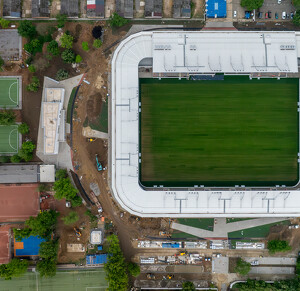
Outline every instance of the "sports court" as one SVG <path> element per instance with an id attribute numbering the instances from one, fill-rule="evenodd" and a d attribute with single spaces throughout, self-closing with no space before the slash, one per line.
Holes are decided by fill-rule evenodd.
<path id="1" fill-rule="evenodd" d="M 13 278 L 11 281 L 7 280 L 7 281 L 0 279 L 1 290 L 12 291 L 18 290 L 27 291 L 37 290 L 42 291 L 105 291 L 108 285 L 105 279 L 105 273 L 103 269 L 97 268 L 97 270 L 90 270 L 58 271 L 55 277 L 51 278 L 41 278 L 38 274 L 34 273 L 27 273 L 23 276 L 19 278 Z"/>
<path id="2" fill-rule="evenodd" d="M 233 186 L 237 185 L 256 186 L 295 185 L 298 181 L 298 129 L 299 125 L 297 108 L 299 79 L 254 79 L 250 80 L 248 76 L 225 76 L 223 80 L 204 80 L 196 81 L 172 79 L 141 79 L 141 150 L 141 174 L 140 179 L 144 186 L 164 185 L 177 187 L 181 186 L 186 187 L 197 185 L 212 186 Z"/>
<path id="3" fill-rule="evenodd" d="M 20 76 L 13 76 L 11 77 L 0 77 L 0 108 L 2 108 L 21 109 L 21 91 L 22 93 L 21 86 L 22 82 Z"/>
<path id="4" fill-rule="evenodd" d="M 23 221 L 27 219 L 31 216 L 37 216 L 40 210 L 39 195 L 37 191 L 38 184 L 26 184 L 8 185 L 0 184 L 0 222 Z"/>
<path id="5" fill-rule="evenodd" d="M 19 138 L 18 125 L 0 125 L 0 155 L 13 155 L 18 153 L 19 145 Z"/>

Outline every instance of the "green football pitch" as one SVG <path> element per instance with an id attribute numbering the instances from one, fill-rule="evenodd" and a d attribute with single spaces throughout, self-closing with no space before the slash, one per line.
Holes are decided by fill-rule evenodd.
<path id="1" fill-rule="evenodd" d="M 56 276 L 52 278 L 41 278 L 38 274 L 34 273 L 27 273 L 21 277 L 13 279 L 9 281 L 4 280 L 0 279 L 0 290 L 11 291 L 15 291 L 19 290 L 26 291 L 31 291 L 35 290 L 42 291 L 104 291 L 107 289 L 108 285 L 105 279 L 105 273 L 103 269 L 101 269 L 85 271 L 86 270 L 62 271 L 57 272 Z"/>
<path id="2" fill-rule="evenodd" d="M 140 135 L 141 167 L 140 178 L 142 184 L 146 186 L 160 185 L 169 186 L 232 186 L 236 185 L 257 186 L 290 185 L 296 184 L 298 180 L 298 116 L 297 108 L 299 85 L 299 79 L 255 79 L 251 80 L 246 76 L 225 76 L 224 81 L 195 81 L 172 79 L 140 79 L 140 86 L 141 98 Z"/>
<path id="3" fill-rule="evenodd" d="M 19 78 L 0 78 L 0 108 L 15 108 L 19 106 Z"/>
<path id="4" fill-rule="evenodd" d="M 19 145 L 19 140 L 18 125 L 10 125 L 8 126 L 0 126 L 0 155 L 11 154 L 16 154 L 18 153 Z"/>

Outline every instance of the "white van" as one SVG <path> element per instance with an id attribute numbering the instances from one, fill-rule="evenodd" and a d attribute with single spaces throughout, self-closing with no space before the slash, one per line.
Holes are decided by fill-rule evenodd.
<path id="1" fill-rule="evenodd" d="M 282 19 L 286 19 L 286 12 L 284 12 L 286 11 L 282 12 Z"/>

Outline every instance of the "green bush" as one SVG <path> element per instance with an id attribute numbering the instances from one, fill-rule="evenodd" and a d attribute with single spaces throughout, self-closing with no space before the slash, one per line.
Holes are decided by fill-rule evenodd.
<path id="1" fill-rule="evenodd" d="M 75 63 L 76 62 L 77 63 L 81 63 L 82 61 L 82 57 L 80 55 L 76 55 Z"/>
<path id="2" fill-rule="evenodd" d="M 47 277 L 45 278 L 54 277 L 56 274 L 56 261 L 48 259 L 44 259 L 40 261 L 39 260 L 36 266 L 39 273 L 41 277 Z"/>
<path id="3" fill-rule="evenodd" d="M 34 56 L 37 52 L 42 52 L 43 42 L 42 42 L 38 39 L 34 39 L 24 45 L 24 48 L 26 51 Z"/>
<path id="4" fill-rule="evenodd" d="M 36 72 L 36 70 L 34 66 L 35 65 L 29 65 L 28 69 L 30 73 L 31 72 L 32 73 Z"/>
<path id="5" fill-rule="evenodd" d="M 47 46 L 47 51 L 53 55 L 55 56 L 59 55 L 59 51 L 60 53 L 58 43 L 54 40 L 52 40 L 52 42 L 51 40 Z"/>
<path id="6" fill-rule="evenodd" d="M 18 29 L 18 33 L 23 37 L 29 38 L 30 39 L 34 38 L 37 34 L 36 28 L 31 21 L 28 20 L 24 20 L 20 22 Z"/>
<path id="7" fill-rule="evenodd" d="M 89 47 L 88 42 L 82 42 L 82 49 L 86 51 L 89 51 Z"/>
<path id="8" fill-rule="evenodd" d="M 4 110 L 0 111 L 0 125 L 11 125 L 15 124 L 16 118 L 16 116 L 13 110 L 9 109 L 10 110 Z"/>
<path id="9" fill-rule="evenodd" d="M 20 241 L 24 238 L 28 238 L 31 234 L 31 229 L 27 228 L 22 229 L 18 229 L 14 228 L 13 230 L 14 236 L 16 240 L 16 241 Z"/>
<path id="10" fill-rule="evenodd" d="M 36 146 L 30 141 L 25 141 L 27 142 L 23 142 L 22 145 L 21 149 L 20 149 L 18 154 L 20 158 L 27 162 L 31 160 L 32 160 L 33 156 L 33 152 Z"/>
<path id="11" fill-rule="evenodd" d="M 108 21 L 108 24 L 112 27 L 120 27 L 128 23 L 130 21 L 122 17 L 116 13 L 113 13 L 110 17 Z"/>
<path id="12" fill-rule="evenodd" d="M 0 55 L 0 69 L 5 63 L 2 57 Z"/>
<path id="13" fill-rule="evenodd" d="M 183 282 L 182 286 L 182 290 L 185 291 L 195 291 L 196 289 L 193 283 L 194 282 L 186 281 L 184 282 Z"/>
<path id="14" fill-rule="evenodd" d="M 66 49 L 65 52 L 64 50 L 61 56 L 64 62 L 67 63 L 73 63 L 75 60 L 75 56 L 74 52 L 70 49 Z"/>
<path id="15" fill-rule="evenodd" d="M 73 40 L 74 40 L 73 36 L 72 36 L 68 34 L 64 33 L 61 38 L 60 40 L 61 42 L 61 47 L 68 49 L 71 49 L 73 45 Z"/>
<path id="16" fill-rule="evenodd" d="M 28 133 L 29 131 L 29 126 L 25 123 L 20 123 L 22 124 L 18 125 L 18 130 L 20 134 L 24 135 Z"/>
<path id="17" fill-rule="evenodd" d="M 8 27 L 10 23 L 11 22 L 5 19 L 1 18 L 0 19 L 0 24 L 3 29 L 9 28 Z"/>
<path id="18" fill-rule="evenodd" d="M 58 28 L 63 28 L 67 19 L 67 15 L 65 14 L 59 14 L 57 15 L 56 16 L 57 21 L 58 25 Z"/>
<path id="19" fill-rule="evenodd" d="M 128 268 L 128 272 L 131 273 L 129 274 L 135 277 L 137 277 L 140 273 L 140 268 L 138 264 L 131 262 L 129 262 L 127 268 Z"/>
<path id="20" fill-rule="evenodd" d="M 62 219 L 64 222 L 64 224 L 69 225 L 73 224 L 79 220 L 79 217 L 77 213 L 78 212 L 72 211 L 70 212 L 69 213 L 69 214 L 64 217 L 62 217 Z"/>
<path id="21" fill-rule="evenodd" d="M 14 154 L 16 155 L 11 156 L 10 161 L 13 163 L 20 163 L 22 159 L 18 154 Z"/>
<path id="22" fill-rule="evenodd" d="M 31 83 L 29 85 L 28 84 L 26 88 L 28 91 L 37 92 L 40 86 L 40 84 L 39 79 L 35 76 L 33 76 L 31 80 Z"/>
<path id="23" fill-rule="evenodd" d="M 60 69 L 56 74 L 56 80 L 60 81 L 68 78 L 69 74 L 67 73 L 69 72 L 63 69 Z"/>
<path id="24" fill-rule="evenodd" d="M 30 56 L 25 60 L 25 64 L 29 65 L 28 66 L 32 64 L 33 60 L 33 58 L 34 57 Z"/>
<path id="25" fill-rule="evenodd" d="M 291 250 L 291 248 L 288 243 L 287 241 L 283 240 L 271 240 L 267 242 L 267 247 L 270 253 L 273 254 L 277 252 L 283 252 Z"/>
<path id="26" fill-rule="evenodd" d="M 9 163 L 10 161 L 10 156 L 0 156 L 0 163 Z"/>
<path id="27" fill-rule="evenodd" d="M 247 275 L 249 272 L 251 268 L 251 264 L 245 261 L 240 258 L 239 258 L 237 262 L 236 266 L 234 270 L 235 272 L 240 274 L 241 275 Z"/>
<path id="28" fill-rule="evenodd" d="M 95 39 L 93 43 L 93 47 L 98 48 L 100 48 L 102 45 L 102 41 L 99 39 Z"/>
<path id="29" fill-rule="evenodd" d="M 241 0 L 241 1 L 240 5 L 245 8 L 246 8 L 250 11 L 255 10 L 253 9 L 258 9 L 263 5 L 264 1 L 265 0 Z"/>
<path id="30" fill-rule="evenodd" d="M 40 258 L 54 260 L 56 261 L 57 257 L 58 247 L 58 241 L 57 241 L 49 240 L 51 241 L 46 241 L 41 243 L 40 245 L 39 252 Z"/>

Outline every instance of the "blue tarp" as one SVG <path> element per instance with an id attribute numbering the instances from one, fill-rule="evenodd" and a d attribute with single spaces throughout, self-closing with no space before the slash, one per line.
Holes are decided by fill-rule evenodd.
<path id="1" fill-rule="evenodd" d="M 39 253 L 40 243 L 46 240 L 37 236 L 29 236 L 28 238 L 24 238 L 19 242 L 23 243 L 23 248 L 19 248 L 15 246 L 15 255 L 18 256 L 31 256 L 38 255 Z"/>
<path id="2" fill-rule="evenodd" d="M 162 243 L 162 248 L 180 248 L 180 244 L 178 243 Z"/>
<path id="3" fill-rule="evenodd" d="M 107 254 L 97 254 L 95 255 L 87 255 L 86 258 L 86 264 L 89 265 L 94 265 L 103 264 L 107 262 Z"/>
<path id="4" fill-rule="evenodd" d="M 227 14 L 226 11 L 226 0 L 207 0 L 206 4 L 206 8 L 207 10 L 206 14 L 208 18 L 216 18 L 214 17 L 221 18 L 225 18 Z"/>

